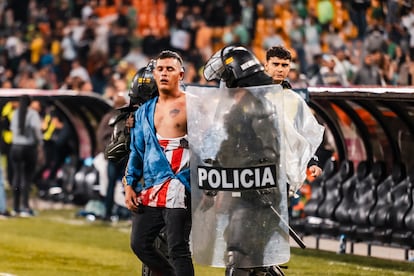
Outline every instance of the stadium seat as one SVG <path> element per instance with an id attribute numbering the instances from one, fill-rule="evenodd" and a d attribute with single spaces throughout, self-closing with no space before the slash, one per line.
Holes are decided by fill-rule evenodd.
<path id="1" fill-rule="evenodd" d="M 323 172 L 321 176 L 317 178 L 311 183 L 312 191 L 311 197 L 304 207 L 304 212 L 306 216 L 304 220 L 305 220 L 305 232 L 309 234 L 320 234 L 320 225 L 322 222 L 322 218 L 320 218 L 318 212 L 320 207 L 325 199 L 326 193 L 325 185 L 327 180 L 331 178 L 335 174 L 337 170 L 337 162 L 334 160 L 328 160 L 323 168 Z"/>
<path id="2" fill-rule="evenodd" d="M 390 211 L 392 207 L 394 199 L 393 193 L 393 189 L 402 181 L 406 178 L 406 169 L 404 164 L 398 163 L 393 166 L 392 172 L 377 188 L 377 203 L 374 208 L 371 212 L 369 218 L 370 224 L 375 227 L 373 233 L 373 243 L 380 243 L 378 244 L 390 243 L 391 237 L 392 232 L 390 227 Z"/>
<path id="3" fill-rule="evenodd" d="M 341 164 L 338 172 L 332 177 L 327 180 L 325 184 L 326 195 L 323 203 L 320 207 L 318 212 L 319 216 L 324 219 L 321 225 L 321 230 L 322 234 L 331 237 L 337 237 L 339 230 L 339 224 L 336 220 L 335 216 L 335 212 L 337 207 L 340 203 L 342 199 L 342 186 L 345 181 L 351 177 L 354 173 L 353 162 L 349 160 L 344 160 Z"/>
<path id="4" fill-rule="evenodd" d="M 413 214 L 414 210 L 412 210 L 413 206 L 413 198 L 414 176 L 414 172 L 411 172 L 408 177 L 395 188 L 393 192 L 394 198 L 392 207 L 390 213 L 390 224 L 392 228 L 391 244 L 399 246 L 408 247 L 412 247 L 412 240 L 413 232 L 406 224 L 406 220 L 409 224 L 408 225 L 412 226 Z"/>
<path id="5" fill-rule="evenodd" d="M 343 196 L 342 200 L 337 207 L 335 211 L 335 217 L 336 221 L 340 223 L 340 228 L 339 230 L 341 234 L 345 234 L 347 236 L 351 236 L 355 230 L 355 227 L 352 223 L 350 213 L 350 209 L 354 207 L 355 201 L 355 190 L 358 183 L 362 181 L 367 177 L 369 170 L 370 166 L 368 161 L 362 161 L 358 164 L 356 173 L 346 181 L 343 183 L 342 190 Z"/>
<path id="6" fill-rule="evenodd" d="M 374 227 L 370 225 L 369 216 L 371 212 L 376 204 L 377 198 L 377 188 L 379 184 L 383 181 L 385 177 L 386 167 L 384 161 L 378 161 L 373 164 L 371 171 L 365 179 L 357 184 L 355 192 L 355 196 L 356 201 L 354 207 L 350 209 L 350 215 L 352 223 L 356 226 L 356 228 L 354 240 L 369 241 L 373 240 L 373 233 Z"/>
<path id="7" fill-rule="evenodd" d="M 413 198 L 414 194 L 412 191 L 412 198 L 413 204 L 411 208 L 410 208 L 405 217 L 405 226 L 407 231 L 406 232 L 406 237 L 408 237 L 409 238 L 405 240 L 405 244 L 411 249 L 414 248 L 414 196 Z M 398 234 L 394 234 L 394 239 L 397 235 Z"/>

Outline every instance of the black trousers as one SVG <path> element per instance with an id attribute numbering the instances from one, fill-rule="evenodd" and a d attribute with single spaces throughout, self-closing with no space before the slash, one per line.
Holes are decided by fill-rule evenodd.
<path id="1" fill-rule="evenodd" d="M 121 179 L 125 171 L 126 163 L 127 159 L 125 157 L 125 159 L 118 162 L 113 161 L 109 160 L 107 168 L 108 182 L 107 192 L 105 198 L 105 210 L 106 208 L 105 216 L 106 218 L 110 218 L 112 214 L 114 203 L 114 197 L 116 184 L 119 179 Z"/>
<path id="2" fill-rule="evenodd" d="M 137 257 L 145 264 L 157 275 L 170 276 L 194 276 L 194 271 L 189 244 L 189 237 L 191 229 L 191 212 L 190 208 L 184 209 L 175 209 L 141 206 L 139 212 L 132 212 L 131 248 Z M 169 260 L 154 247 L 154 242 L 160 231 L 164 226 L 167 239 Z"/>
<path id="3" fill-rule="evenodd" d="M 29 202 L 30 186 L 36 169 L 37 155 L 37 145 L 12 145 L 10 152 L 11 163 L 13 171 L 13 178 L 12 182 L 13 192 L 13 207 L 16 212 L 20 212 L 20 206 L 22 202 L 23 209 L 30 209 Z"/>

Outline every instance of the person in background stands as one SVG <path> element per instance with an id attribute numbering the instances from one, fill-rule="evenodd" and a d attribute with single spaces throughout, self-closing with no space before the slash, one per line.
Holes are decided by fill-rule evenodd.
<path id="1" fill-rule="evenodd" d="M 13 210 L 15 214 L 24 217 L 35 215 L 29 205 L 29 197 L 32 178 L 35 172 L 36 167 L 33 165 L 37 163 L 37 147 L 43 144 L 41 126 L 42 122 L 39 113 L 30 107 L 31 99 L 28 95 L 22 95 L 19 102 L 19 106 L 13 115 L 11 122 L 11 130 L 13 135 L 12 144 L 10 151 L 11 159 L 11 164 L 14 172 L 12 184 L 13 190 Z"/>

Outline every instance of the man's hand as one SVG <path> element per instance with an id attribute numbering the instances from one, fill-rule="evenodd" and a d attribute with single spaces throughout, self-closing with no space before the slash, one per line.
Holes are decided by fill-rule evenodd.
<path id="1" fill-rule="evenodd" d="M 137 210 L 140 203 L 139 200 L 139 198 L 134 190 L 131 186 L 127 185 L 126 184 L 124 188 L 125 190 L 125 204 L 128 210 L 135 211 Z"/>
<path id="2" fill-rule="evenodd" d="M 134 127 L 135 120 L 134 119 L 134 114 L 132 111 L 127 118 L 125 124 L 126 127 L 129 128 L 129 129 Z"/>
<path id="3" fill-rule="evenodd" d="M 321 175 L 322 173 L 322 169 L 316 165 L 313 165 L 309 167 L 309 170 L 312 177 L 317 177 Z"/>

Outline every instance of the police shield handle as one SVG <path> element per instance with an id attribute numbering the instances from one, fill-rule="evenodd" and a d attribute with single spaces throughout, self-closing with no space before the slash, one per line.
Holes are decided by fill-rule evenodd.
<path id="1" fill-rule="evenodd" d="M 205 192 L 202 197 L 201 201 L 199 205 L 200 211 L 205 212 L 211 208 L 212 207 L 213 207 L 215 201 L 214 198 L 215 195 Z"/>
<path id="2" fill-rule="evenodd" d="M 289 230 L 289 234 L 302 249 L 305 249 L 306 247 L 305 243 L 303 241 L 299 236 L 288 223 L 279 213 L 274 207 L 273 205 L 270 205 L 271 210 L 275 213 L 278 218 L 287 226 Z M 266 198 L 268 197 L 259 191 L 256 191 L 264 198 Z M 267 201 L 271 202 L 268 200 L 267 200 Z"/>

